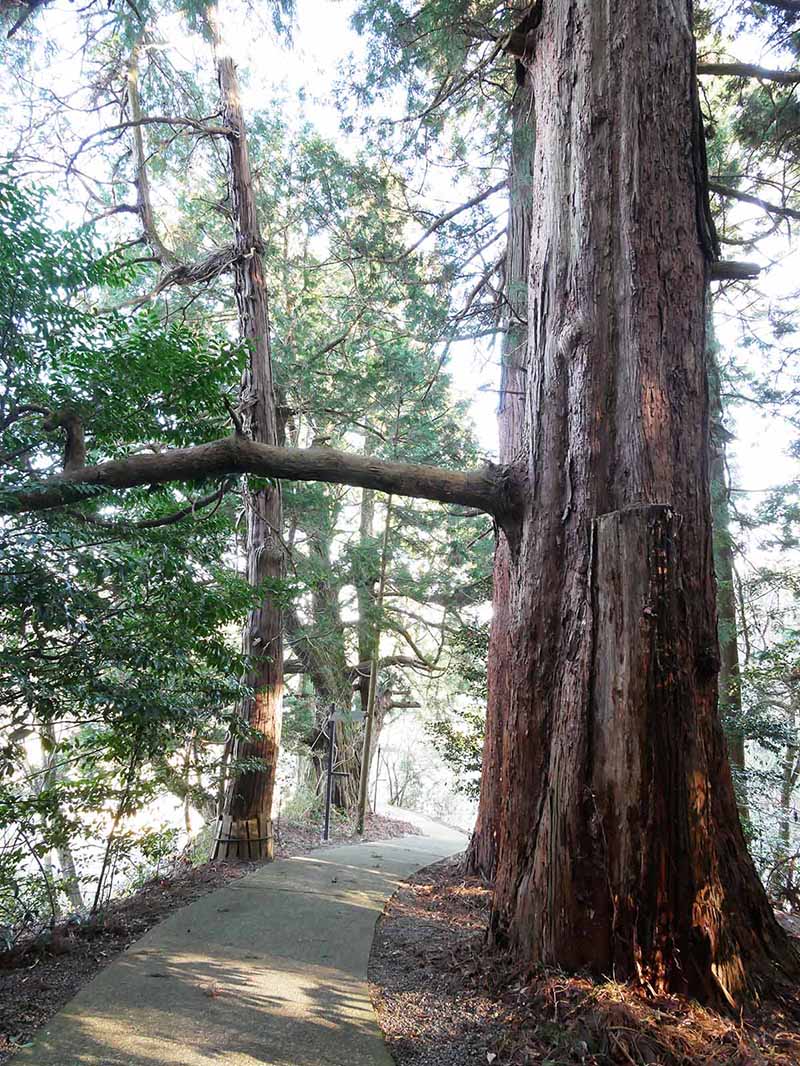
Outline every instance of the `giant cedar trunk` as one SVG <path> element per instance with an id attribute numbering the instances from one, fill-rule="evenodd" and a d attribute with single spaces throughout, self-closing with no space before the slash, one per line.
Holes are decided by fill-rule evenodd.
<path id="1" fill-rule="evenodd" d="M 708 242 L 689 0 L 657 5 L 650 0 L 551 0 L 546 4 L 530 69 L 536 131 L 526 365 L 518 377 L 526 396 L 507 455 L 518 457 L 520 479 L 527 486 L 520 523 L 505 545 L 509 571 L 508 626 L 494 632 L 489 658 L 508 657 L 500 766 L 502 783 L 491 934 L 531 962 L 637 979 L 655 989 L 685 990 L 707 1001 L 733 1002 L 773 972 L 771 959 L 791 969 L 797 966 L 755 874 L 742 837 L 716 704 L 717 644 L 708 480 L 708 397 L 704 338 Z"/>
<path id="2" fill-rule="evenodd" d="M 283 677 L 282 618 L 274 583 L 283 577 L 283 552 L 281 542 L 282 510 L 279 484 L 244 492 L 247 521 L 247 579 L 252 588 L 267 589 L 261 602 L 251 610 L 243 633 L 243 649 L 251 663 L 245 683 L 249 692 L 237 712 L 248 728 L 248 735 L 235 738 L 231 754 L 234 769 L 228 782 L 220 815 L 214 858 L 273 858 L 272 805 L 280 737 Z M 279 443 L 270 348 L 267 295 L 262 254 L 263 246 L 259 228 L 236 70 L 232 58 L 219 53 L 220 37 L 213 10 L 208 17 L 217 50 L 217 68 L 222 104 L 222 122 L 232 132 L 228 137 L 230 206 L 238 257 L 232 265 L 241 336 L 249 344 L 250 360 L 243 379 L 240 403 L 245 432 L 256 442 L 273 445 Z M 236 761 L 258 761 L 250 769 L 236 769 Z"/>

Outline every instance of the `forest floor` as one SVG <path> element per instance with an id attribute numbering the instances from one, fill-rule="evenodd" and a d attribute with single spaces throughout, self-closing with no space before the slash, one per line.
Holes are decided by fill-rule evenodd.
<path id="1" fill-rule="evenodd" d="M 78 923 L 64 923 L 46 936 L 19 942 L 10 951 L 0 952 L 0 1064 L 8 1059 L 94 976 L 149 929 L 183 906 L 240 878 L 257 868 L 255 863 L 208 862 L 198 865 L 179 860 L 168 875 L 155 878 L 131 895 L 113 901 L 94 917 Z M 357 837 L 351 824 L 332 827 L 332 844 L 384 840 L 420 831 L 408 822 L 370 814 L 363 839 Z M 308 853 L 321 846 L 318 826 L 283 821 L 277 834 L 276 859 Z"/>
<path id="2" fill-rule="evenodd" d="M 625 986 L 548 972 L 531 977 L 510 966 L 504 958 L 487 951 L 484 939 L 489 913 L 490 887 L 480 879 L 461 876 L 458 860 L 446 860 L 417 873 L 392 897 L 378 926 L 369 967 L 371 990 L 378 1018 L 397 1066 L 664 1066 L 797 1066 L 800 1062 L 800 989 L 793 1000 L 766 1004 L 754 1015 L 740 1022 L 702 1008 L 682 997 L 646 997 Z"/>

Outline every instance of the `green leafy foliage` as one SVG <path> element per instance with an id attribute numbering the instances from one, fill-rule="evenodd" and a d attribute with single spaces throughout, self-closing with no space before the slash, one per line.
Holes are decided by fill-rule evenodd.
<path id="1" fill-rule="evenodd" d="M 131 816 L 165 793 L 173 780 L 213 767 L 244 666 L 228 635 L 252 602 L 253 593 L 222 561 L 230 546 L 231 508 L 221 491 L 215 509 L 202 508 L 179 524 L 156 524 L 186 506 L 189 488 L 139 489 L 111 505 L 95 497 L 71 510 L 3 520 L 0 530 L 0 698 L 5 738 L 0 781 L 0 822 L 5 828 L 0 892 L 9 929 L 27 925 L 32 907 L 17 875 L 44 877 L 57 906 L 63 905 L 58 877 L 44 874 L 43 859 L 77 840 L 95 840 L 82 861 L 84 877 L 91 883 L 104 876 L 107 891 L 124 858 L 138 849 L 147 860 L 149 827 L 142 838 L 126 826 Z M 69 409 L 86 419 L 90 460 L 130 452 L 153 440 L 182 445 L 219 434 L 220 391 L 236 374 L 240 355 L 226 342 L 185 326 L 160 327 L 153 313 L 99 315 L 89 309 L 89 296 L 129 280 L 114 258 L 98 254 L 85 233 L 53 232 L 43 221 L 38 201 L 7 182 L 0 187 L 0 300 L 5 316 L 0 333 L 2 456 L 2 484 L 11 485 L 59 470 L 63 442 L 43 428 L 51 411 Z"/>
<path id="2" fill-rule="evenodd" d="M 487 681 L 486 668 L 489 638 L 489 625 L 477 625 L 462 626 L 454 635 L 453 646 L 454 697 L 447 707 L 446 713 L 440 715 L 428 724 L 427 731 L 436 749 L 455 775 L 458 790 L 470 797 L 477 798 L 480 790 L 480 779 L 486 718 Z"/>

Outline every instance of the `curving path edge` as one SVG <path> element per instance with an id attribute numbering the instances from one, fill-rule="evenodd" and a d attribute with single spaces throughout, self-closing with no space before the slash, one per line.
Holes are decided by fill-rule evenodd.
<path id="1" fill-rule="evenodd" d="M 402 816 L 417 823 L 426 835 L 332 847 L 272 863 L 172 914 L 131 946 L 96 977 L 12 1059 L 13 1066 L 376 1066 L 392 1066 L 369 996 L 366 972 L 376 921 L 398 884 L 417 870 L 465 848 L 465 835 L 404 811 Z"/>

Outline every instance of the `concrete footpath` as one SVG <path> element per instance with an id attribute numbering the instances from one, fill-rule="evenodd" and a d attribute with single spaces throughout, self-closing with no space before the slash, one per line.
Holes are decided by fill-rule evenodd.
<path id="1" fill-rule="evenodd" d="M 400 881 L 422 867 L 463 849 L 466 836 L 415 816 L 426 836 L 403 836 L 390 841 L 326 847 L 307 856 L 277 861 L 177 911 L 131 946 L 92 981 L 12 1061 L 15 1066 L 369 1066 L 390 1066 L 392 1061 L 385 1048 L 366 986 L 366 971 L 376 920 Z"/>

